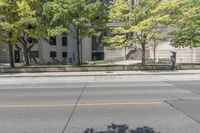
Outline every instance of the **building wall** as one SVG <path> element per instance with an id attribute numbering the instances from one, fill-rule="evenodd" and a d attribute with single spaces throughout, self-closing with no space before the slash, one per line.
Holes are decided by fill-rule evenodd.
<path id="1" fill-rule="evenodd" d="M 30 50 L 33 51 L 38 51 L 38 59 L 37 59 L 39 63 L 43 64 L 47 64 L 52 62 L 54 60 L 50 57 L 50 53 L 51 51 L 56 52 L 56 57 L 53 59 L 58 61 L 60 62 L 64 61 L 64 58 L 62 56 L 62 52 L 67 52 L 67 46 L 62 46 L 62 36 L 57 36 L 56 39 L 56 45 L 51 45 L 50 46 L 49 41 L 45 40 L 42 39 L 38 41 L 38 44 L 34 44 L 36 45 Z"/>
<path id="2" fill-rule="evenodd" d="M 103 59 L 106 61 L 113 60 L 113 59 L 125 57 L 123 54 L 123 48 L 113 49 L 112 49 L 108 47 L 104 47 L 105 58 Z"/>
<path id="3" fill-rule="evenodd" d="M 76 40 L 70 35 L 68 35 L 68 41 L 67 52 L 68 60 L 70 60 L 71 59 L 73 63 L 76 63 L 77 61 L 77 54 L 76 50 L 77 52 L 76 44 Z"/>
<path id="4" fill-rule="evenodd" d="M 73 60 L 73 63 L 76 63 L 77 56 L 76 51 L 76 47 L 75 42 L 73 38 L 68 37 L 68 45 L 66 46 L 62 46 L 62 37 L 60 36 L 58 37 L 57 38 L 57 45 L 50 45 L 48 41 L 40 40 L 32 49 L 32 51 L 38 51 L 39 57 L 38 59 L 40 63 L 48 64 L 48 63 L 52 61 L 52 59 L 50 56 L 50 51 L 54 51 L 57 53 L 57 57 L 55 59 L 61 61 L 59 62 L 65 61 L 65 62 L 71 58 L 73 59 L 73 54 L 75 54 L 75 60 Z M 166 58 L 170 59 L 171 54 L 171 50 L 177 52 L 177 63 L 200 63 L 200 48 L 195 48 L 189 49 L 191 48 L 185 48 L 177 49 L 169 45 L 169 42 L 163 42 L 157 47 L 156 54 L 156 58 Z M 118 58 L 125 57 L 125 53 L 128 54 L 130 50 L 134 49 L 132 48 L 127 48 L 129 47 L 118 49 L 111 49 L 105 46 L 104 50 L 105 56 L 104 60 L 110 60 Z M 83 62 L 90 61 L 91 61 L 92 55 L 91 38 L 85 38 L 83 41 L 82 53 L 83 55 L 82 56 Z M 8 46 L 6 45 L 1 44 L 0 47 L 0 63 L 9 63 L 9 55 Z M 153 49 L 149 48 L 150 53 L 149 54 L 149 58 L 153 58 Z M 67 52 L 67 57 L 65 60 L 62 56 L 62 52 Z M 20 55 L 20 62 L 23 62 L 23 57 L 21 52 Z M 17 50 L 15 47 L 13 51 Z"/>
<path id="5" fill-rule="evenodd" d="M 158 58 L 169 58 L 169 60 L 171 55 L 172 55 L 171 51 L 177 52 L 177 63 L 200 63 L 200 48 L 175 48 L 169 45 L 169 42 L 165 42 L 161 44 L 157 47 L 156 52 L 156 57 L 158 61 Z M 150 50 L 150 58 L 153 58 L 153 51 L 151 47 Z"/>
<path id="6" fill-rule="evenodd" d="M 9 54 L 8 45 L 2 44 L 0 44 L 0 63 L 9 63 Z"/>
<path id="7" fill-rule="evenodd" d="M 67 52 L 67 46 L 62 46 L 62 36 L 57 36 L 56 39 L 56 45 L 50 45 L 48 41 L 44 40 L 41 40 L 37 43 L 39 44 L 36 44 L 32 50 L 33 51 L 38 51 L 39 55 L 39 57 L 40 61 L 44 63 L 44 64 L 49 63 L 53 60 L 50 56 L 50 53 L 51 51 L 56 52 L 56 57 L 53 59 L 60 61 L 60 62 L 64 61 L 64 58 L 62 56 L 62 52 Z"/>
<path id="8" fill-rule="evenodd" d="M 71 57 L 71 63 L 76 63 L 77 61 L 77 55 L 76 42 L 74 38 L 70 35 L 68 35 L 67 38 L 67 46 L 63 46 L 62 43 L 62 36 L 57 36 L 56 39 L 56 45 L 51 45 L 50 46 L 49 41 L 41 39 L 38 42 L 31 50 L 32 51 L 38 51 L 38 58 L 36 58 L 38 63 L 41 64 L 48 64 L 53 62 L 53 60 L 50 56 L 50 52 L 52 51 L 56 52 L 56 54 L 57 56 L 53 59 L 56 60 L 59 62 L 67 62 L 69 63 Z M 82 48 L 82 56 L 83 62 L 90 61 L 91 61 L 92 50 L 91 42 L 92 44 L 91 38 L 85 38 L 83 39 Z M 8 46 L 6 45 L 0 45 L 0 63 L 9 63 L 9 55 Z M 23 54 L 24 53 L 20 52 L 20 62 L 23 62 Z M 67 58 L 63 58 L 63 52 L 67 52 Z M 31 59 L 31 63 L 34 63 L 34 61 L 35 60 Z M 13 51 L 17 50 L 14 46 L 14 50 Z"/>
<path id="9" fill-rule="evenodd" d="M 83 39 L 82 48 L 82 62 L 84 62 L 84 63 L 88 61 L 91 61 L 92 56 L 91 58 L 92 54 L 92 49 L 91 42 L 92 44 L 91 38 L 87 38 L 89 37 Z"/>
<path id="10" fill-rule="evenodd" d="M 104 51 L 105 53 L 105 60 L 112 60 L 118 58 L 123 58 L 129 60 L 141 60 L 142 58 L 142 48 L 141 50 L 140 46 L 134 46 L 130 47 L 125 47 L 117 49 L 110 49 L 109 47 L 105 47 Z M 147 48 L 146 51 L 145 57 L 148 58 L 149 58 L 150 51 Z"/>

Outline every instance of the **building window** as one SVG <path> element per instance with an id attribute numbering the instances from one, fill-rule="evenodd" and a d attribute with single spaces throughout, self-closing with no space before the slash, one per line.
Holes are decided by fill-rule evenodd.
<path id="1" fill-rule="evenodd" d="M 92 36 L 92 50 L 95 51 L 97 50 L 97 46 L 96 37 Z"/>
<path id="2" fill-rule="evenodd" d="M 62 52 L 62 56 L 63 58 L 67 58 L 67 52 Z"/>
<path id="3" fill-rule="evenodd" d="M 38 51 L 31 51 L 30 54 L 30 58 L 38 58 L 39 56 L 38 55 Z"/>
<path id="4" fill-rule="evenodd" d="M 38 40 L 33 38 L 29 38 L 29 43 L 33 44 L 31 43 L 33 43 L 37 44 L 38 42 Z"/>
<path id="5" fill-rule="evenodd" d="M 93 36 L 92 39 L 92 50 L 94 51 L 98 51 L 96 50 L 100 47 L 101 41 L 101 37 L 97 37 Z"/>
<path id="6" fill-rule="evenodd" d="M 68 40 L 67 36 L 62 36 L 62 46 L 67 46 Z"/>
<path id="7" fill-rule="evenodd" d="M 14 52 L 15 59 L 15 63 L 19 63 L 20 61 L 20 51 L 16 50 Z"/>
<path id="8" fill-rule="evenodd" d="M 104 52 L 92 52 L 92 59 L 93 61 L 100 60 L 104 60 Z"/>
<path id="9" fill-rule="evenodd" d="M 57 58 L 57 53 L 54 51 L 50 51 L 50 57 L 54 59 L 56 56 Z"/>
<path id="10" fill-rule="evenodd" d="M 56 45 L 56 36 L 54 37 L 50 37 L 50 45 Z"/>

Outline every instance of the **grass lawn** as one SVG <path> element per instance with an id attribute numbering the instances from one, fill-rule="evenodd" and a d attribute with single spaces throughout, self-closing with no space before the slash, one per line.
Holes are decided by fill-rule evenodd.
<path id="1" fill-rule="evenodd" d="M 119 58 L 117 59 L 111 61 L 113 62 L 109 61 L 100 60 L 98 61 L 94 61 L 94 64 L 89 64 L 73 65 L 69 64 L 63 65 L 37 65 L 25 66 L 24 67 L 22 63 L 18 64 L 15 65 L 17 69 L 18 68 L 59 68 L 76 67 L 101 67 L 109 65 L 110 66 L 142 66 L 142 64 L 140 63 L 128 65 L 124 65 L 108 64 L 110 63 L 122 61 L 125 59 Z M 171 63 L 164 62 L 160 62 L 146 61 L 145 66 L 164 66 L 171 65 Z M 177 66 L 200 66 L 200 63 L 179 63 L 181 64 L 177 64 Z M 9 64 L 3 65 L 0 64 L 0 68 L 10 68 Z"/>

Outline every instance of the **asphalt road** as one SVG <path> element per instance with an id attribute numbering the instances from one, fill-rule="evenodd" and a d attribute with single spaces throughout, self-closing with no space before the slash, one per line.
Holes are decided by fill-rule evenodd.
<path id="1" fill-rule="evenodd" d="M 200 84 L 199 79 L 194 80 L 197 75 L 191 76 L 189 81 L 186 75 L 168 75 L 164 76 L 160 75 L 154 76 L 155 75 L 146 76 L 148 75 L 136 76 L 120 76 L 82 77 L 31 77 L 27 78 L 23 77 L 0 78 L 0 133 L 62 133 L 65 127 L 64 133 L 82 133 L 88 128 L 93 128 L 97 131 L 105 131 L 111 123 L 128 125 L 130 129 L 135 129 L 146 126 L 151 128 L 156 132 L 143 132 L 146 133 L 200 133 Z M 166 80 L 168 76 L 170 80 Z M 177 79 L 174 81 L 171 79 Z"/>

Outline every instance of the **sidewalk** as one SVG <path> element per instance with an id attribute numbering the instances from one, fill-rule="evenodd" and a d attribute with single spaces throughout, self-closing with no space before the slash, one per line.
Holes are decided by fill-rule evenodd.
<path id="1" fill-rule="evenodd" d="M 108 71 L 90 72 L 53 72 L 35 73 L 4 73 L 0 74 L 0 78 L 7 77 L 63 77 L 80 76 L 117 76 L 139 75 L 187 75 L 200 74 L 200 70 L 181 70 L 177 71 Z"/>

